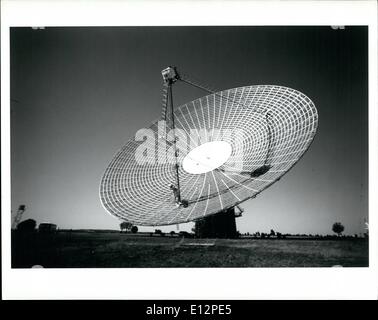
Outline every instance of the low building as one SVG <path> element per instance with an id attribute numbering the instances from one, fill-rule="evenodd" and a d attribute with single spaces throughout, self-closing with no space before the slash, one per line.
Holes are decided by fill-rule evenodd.
<path id="1" fill-rule="evenodd" d="M 40 223 L 38 229 L 39 232 L 42 233 L 55 233 L 57 229 L 57 225 L 56 224 L 48 223 Z"/>

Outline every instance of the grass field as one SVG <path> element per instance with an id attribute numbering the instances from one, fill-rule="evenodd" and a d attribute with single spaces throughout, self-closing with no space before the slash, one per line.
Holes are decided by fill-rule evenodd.
<path id="1" fill-rule="evenodd" d="M 35 265 L 41 265 L 46 268 L 96 268 L 161 267 L 331 267 L 335 265 L 340 265 L 344 267 L 368 267 L 368 241 L 363 239 L 323 240 L 282 240 L 274 239 L 266 240 L 238 239 L 234 240 L 224 239 L 192 239 L 166 236 L 166 237 L 108 232 L 59 232 L 55 234 L 41 234 L 35 233 L 27 235 L 12 234 L 12 268 L 29 268 Z"/>

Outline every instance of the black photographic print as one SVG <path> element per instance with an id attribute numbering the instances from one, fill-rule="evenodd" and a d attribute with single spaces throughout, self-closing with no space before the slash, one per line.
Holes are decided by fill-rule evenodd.
<path id="1" fill-rule="evenodd" d="M 41 266 L 45 268 L 254 267 L 367 267 L 368 260 L 368 28 L 362 26 L 234 26 L 196 27 L 15 27 L 10 30 L 11 55 L 11 137 L 13 229 L 12 234 L 12 268 L 26 268 Z"/>

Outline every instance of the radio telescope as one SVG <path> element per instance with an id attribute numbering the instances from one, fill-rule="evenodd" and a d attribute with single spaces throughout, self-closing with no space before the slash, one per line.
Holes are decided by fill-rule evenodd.
<path id="1" fill-rule="evenodd" d="M 309 147 L 316 133 L 318 121 L 317 111 L 313 102 L 305 94 L 293 89 L 275 85 L 255 85 L 239 87 L 215 92 L 195 82 L 177 71 L 175 67 L 169 67 L 162 71 L 164 83 L 162 116 L 145 130 L 148 134 L 142 139 L 131 139 L 119 150 L 106 169 L 100 184 L 100 199 L 105 209 L 114 216 L 138 225 L 152 226 L 176 224 L 199 220 L 232 210 L 241 203 L 257 195 L 282 177 L 303 155 Z M 177 80 L 207 91 L 207 95 L 177 107 L 173 106 L 172 88 Z"/>

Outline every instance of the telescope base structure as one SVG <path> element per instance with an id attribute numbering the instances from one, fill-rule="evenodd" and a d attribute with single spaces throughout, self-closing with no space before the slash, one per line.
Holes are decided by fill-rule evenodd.
<path id="1" fill-rule="evenodd" d="M 235 216 L 235 211 L 234 207 L 229 209 L 213 215 L 208 216 L 195 222 L 195 236 L 198 238 L 237 238 L 237 234 Z"/>

